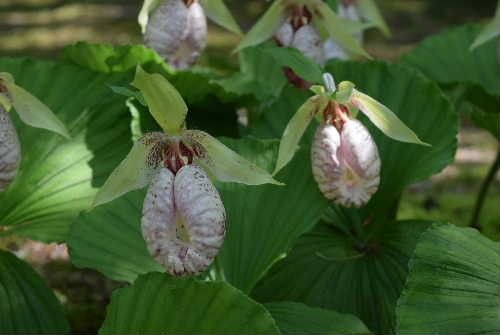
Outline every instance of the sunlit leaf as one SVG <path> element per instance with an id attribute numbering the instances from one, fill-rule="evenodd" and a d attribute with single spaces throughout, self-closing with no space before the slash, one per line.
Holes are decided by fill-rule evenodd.
<path id="1" fill-rule="evenodd" d="M 451 225 L 435 225 L 421 236 L 410 264 L 410 274 L 397 308 L 399 334 L 411 333 L 442 334 L 496 334 L 500 333 L 499 310 L 500 266 L 500 243 L 494 242 L 483 236 L 477 231 L 470 228 L 461 228 Z"/>
<path id="2" fill-rule="evenodd" d="M 316 19 L 322 27 L 324 29 L 328 32 L 329 36 L 344 49 L 350 53 L 354 55 L 360 55 L 369 58 L 371 58 L 369 54 L 365 51 L 357 40 L 352 36 L 344 30 L 342 28 L 342 22 L 339 18 L 331 9 L 327 4 L 322 2 L 318 2 L 316 7 L 320 15 Z"/>
<path id="3" fill-rule="evenodd" d="M 170 135 L 178 134 L 183 128 L 188 109 L 183 99 L 175 88 L 166 78 L 156 73 L 152 74 L 147 73 L 138 65 L 135 78 L 132 84 L 140 90 L 149 106 L 150 112 L 161 127 Z"/>
<path id="4" fill-rule="evenodd" d="M 3 83 L 6 87 L 11 99 L 12 106 L 13 106 L 23 122 L 33 127 L 46 129 L 59 134 L 68 139 L 70 136 L 65 126 L 53 113 L 48 107 L 37 98 L 21 87 L 15 84 L 12 77 L 4 73 L 0 73 L 0 83 Z"/>
<path id="5" fill-rule="evenodd" d="M 245 48 L 257 45 L 271 38 L 283 22 L 284 18 L 283 13 L 285 4 L 283 0 L 275 0 L 266 12 L 245 36 L 237 47 L 235 51 L 239 51 Z"/>
<path id="6" fill-rule="evenodd" d="M 65 318 L 63 308 L 50 288 L 46 285 L 41 277 L 29 265 L 12 254 L 8 252 L 0 250 L 0 333 L 5 334 L 46 334 L 69 333 L 69 324 Z"/>
<path id="7" fill-rule="evenodd" d="M 312 119 L 316 116 L 316 114 L 324 108 L 328 102 L 328 99 L 322 96 L 317 95 L 308 99 L 293 116 L 285 129 L 280 143 L 279 154 L 274 172 L 273 174 L 275 174 L 283 168 L 293 157 L 298 147 L 298 144 Z"/>
<path id="8" fill-rule="evenodd" d="M 228 182 L 236 182 L 251 185 L 257 185 L 269 183 L 279 185 L 283 185 L 277 181 L 267 172 L 230 149 L 218 140 L 203 131 L 193 130 L 187 130 L 184 134 L 187 138 L 200 144 L 207 153 L 202 157 L 197 158 L 197 162 L 205 168 L 216 178 L 221 181 Z"/>
<path id="9" fill-rule="evenodd" d="M 225 28 L 230 31 L 239 35 L 242 34 L 241 30 L 231 13 L 222 0 L 201 0 L 200 3 L 204 10 L 207 17 L 219 25 Z"/>
<path id="10" fill-rule="evenodd" d="M 175 279 L 159 273 L 151 273 L 138 278 L 132 286 L 120 289 L 115 292 L 108 307 L 106 318 L 100 332 L 102 334 L 134 333 L 211 334 L 221 333 L 258 334 L 279 334 L 279 330 L 271 316 L 263 306 L 250 299 L 238 290 L 223 282 L 203 282 L 192 279 Z"/>
<path id="11" fill-rule="evenodd" d="M 140 140 L 135 142 L 131 150 L 122 162 L 116 168 L 111 174 L 97 194 L 95 198 L 92 206 L 95 207 L 113 200 L 128 192 L 142 188 L 148 185 L 154 175 L 155 169 L 148 165 L 148 157 L 154 142 L 149 142 L 145 140 Z"/>
<path id="12" fill-rule="evenodd" d="M 385 36 L 390 36 L 390 31 L 388 26 L 380 12 L 375 0 L 358 0 L 357 6 L 360 12 L 360 15 L 368 21 L 371 22 L 383 32 Z"/>
<path id="13" fill-rule="evenodd" d="M 99 74 L 73 65 L 44 61 L 35 61 L 27 59 L 5 58 L 0 60 L 0 68 L 13 74 L 18 84 L 41 99 L 68 128 L 71 136 L 71 141 L 56 134 L 28 126 L 13 112 L 11 116 L 20 138 L 23 156 L 17 177 L 7 190 L 0 195 L 0 223 L 3 227 L 0 235 L 16 234 L 45 241 L 64 241 L 71 221 L 81 212 L 89 208 L 96 193 L 107 177 L 131 148 L 130 114 L 125 105 L 125 98 L 112 93 L 108 85 L 124 84 L 122 75 Z"/>
<path id="14" fill-rule="evenodd" d="M 369 96 L 355 89 L 351 97 L 351 103 L 367 116 L 374 125 L 386 135 L 398 141 L 431 146 L 428 143 L 422 142 L 414 132 L 414 131 L 409 128 L 388 108 Z"/>

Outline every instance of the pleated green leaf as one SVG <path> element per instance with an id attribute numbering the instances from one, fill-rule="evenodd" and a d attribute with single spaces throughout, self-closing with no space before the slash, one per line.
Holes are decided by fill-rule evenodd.
<path id="1" fill-rule="evenodd" d="M 0 67 L 14 76 L 18 84 L 36 96 L 53 111 L 56 116 L 68 127 L 71 141 L 58 135 L 28 126 L 21 121 L 16 115 L 12 114 L 14 123 L 20 138 L 23 156 L 19 172 L 15 180 L 5 192 L 0 195 L 0 224 L 7 228 L 0 235 L 16 233 L 25 236 L 46 241 L 64 241 L 69 225 L 79 212 L 89 208 L 98 189 L 111 172 L 126 155 L 131 146 L 130 116 L 123 97 L 113 94 L 108 85 L 122 81 L 122 75 L 111 75 L 99 74 L 71 65 L 42 61 L 10 58 L 0 60 Z"/>
<path id="2" fill-rule="evenodd" d="M 305 148 L 297 152 L 294 159 L 280 172 L 276 175 L 276 179 L 282 181 L 286 186 L 267 185 L 257 186 L 249 186 L 231 183 L 221 183 L 217 185 L 222 197 L 226 210 L 229 227 L 223 247 L 218 257 L 222 267 L 227 281 L 244 292 L 249 292 L 272 265 L 289 251 L 294 241 L 302 234 L 308 231 L 317 223 L 328 204 L 327 200 L 321 195 L 313 178 L 309 161 L 310 151 Z M 254 163 L 267 170 L 271 170 L 275 165 L 278 148 L 278 141 L 262 141 L 248 139 L 244 140 L 224 140 L 225 144 Z"/>
<path id="3" fill-rule="evenodd" d="M 120 281 L 133 282 L 138 275 L 154 271 L 164 271 L 160 264 L 155 261 L 148 251 L 140 229 L 142 206 L 145 196 L 145 191 L 135 191 L 106 204 L 98 207 L 89 212 L 82 213 L 74 222 L 71 227 L 68 242 L 72 263 L 78 267 L 95 269 L 112 279 Z"/>
<path id="4" fill-rule="evenodd" d="M 0 250 L 0 334 L 46 334 L 69 333 L 69 324 L 65 318 L 63 308 L 50 288 L 44 283 L 42 278 L 26 263 L 10 253 Z"/>
<path id="5" fill-rule="evenodd" d="M 148 333 L 189 333 L 204 334 L 227 333 L 250 334 L 279 334 L 277 327 L 269 312 L 261 305 L 253 301 L 238 290 L 223 282 L 203 282 L 192 279 L 175 279 L 159 273 L 152 273 L 139 277 L 132 286 L 120 289 L 113 294 L 111 302 L 107 310 L 107 315 L 100 332 L 101 334 Z"/>
<path id="6" fill-rule="evenodd" d="M 373 332 L 388 334 L 395 330 L 395 306 L 407 277 L 408 263 L 419 236 L 431 223 L 421 221 L 405 221 L 385 225 L 365 242 L 365 249 L 355 240 L 330 225 L 319 224 L 310 232 L 301 237 L 287 257 L 277 263 L 261 281 L 252 295 L 257 301 L 264 302 L 287 301 L 301 302 L 310 306 L 332 309 L 338 312 L 353 314 L 360 318 Z M 383 222 L 374 222 L 379 225 Z M 346 222 L 336 222 L 341 224 Z"/>
<path id="7" fill-rule="evenodd" d="M 335 334 L 339 335 L 348 334 L 370 334 L 370 332 L 366 327 L 359 319 L 352 315 L 339 313 L 332 310 L 310 307 L 302 303 L 288 302 L 274 302 L 265 304 L 265 305 L 275 320 L 282 334 Z"/>
<path id="8" fill-rule="evenodd" d="M 451 225 L 433 225 L 420 239 L 410 264 L 410 274 L 397 309 L 399 334 L 416 333 L 437 334 L 500 334 L 500 243 L 494 242 L 483 236 L 477 231 L 470 228 L 461 228 Z"/>

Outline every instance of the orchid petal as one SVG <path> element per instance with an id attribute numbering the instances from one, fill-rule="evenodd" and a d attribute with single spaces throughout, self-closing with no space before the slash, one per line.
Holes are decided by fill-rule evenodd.
<path id="1" fill-rule="evenodd" d="M 141 31 L 144 35 L 149 19 L 149 14 L 160 4 L 161 0 L 144 0 L 144 2 L 139 14 L 138 18 L 138 22 L 141 27 Z"/>
<path id="2" fill-rule="evenodd" d="M 149 111 L 153 117 L 166 133 L 173 135 L 180 133 L 183 128 L 188 109 L 183 99 L 179 93 L 169 81 L 158 73 L 150 74 L 146 72 L 138 65 L 135 77 L 132 85 L 139 89 L 143 95 L 149 107 Z"/>
<path id="3" fill-rule="evenodd" d="M 279 28 L 284 21 L 284 17 L 283 12 L 285 8 L 283 0 L 278 0 L 273 3 L 260 19 L 245 36 L 236 49 L 235 52 L 237 52 L 245 48 L 257 45 L 267 40 L 273 36 Z"/>
<path id="4" fill-rule="evenodd" d="M 110 175 L 96 196 L 93 203 L 92 208 L 111 201 L 131 191 L 143 188 L 148 185 L 155 173 L 157 164 L 151 161 L 151 150 L 155 144 L 164 136 L 160 133 L 149 133 L 134 143 L 133 147 L 126 157 Z"/>
<path id="5" fill-rule="evenodd" d="M 24 89 L 16 85 L 12 76 L 7 73 L 0 73 L 0 81 L 7 89 L 11 104 L 14 107 L 20 118 L 23 122 L 33 127 L 45 129 L 56 133 L 66 138 L 71 138 L 65 126 L 53 113 L 48 107 L 37 98 Z"/>
<path id="6" fill-rule="evenodd" d="M 500 0 L 497 5 L 495 16 L 492 21 L 487 24 L 481 32 L 476 38 L 470 48 L 471 51 L 483 44 L 499 36 L 500 36 Z"/>
<path id="7" fill-rule="evenodd" d="M 389 137 L 402 142 L 413 143 L 427 146 L 431 145 L 421 141 L 416 134 L 401 121 L 390 109 L 364 93 L 354 90 L 350 102 L 370 119 L 370 121 L 386 135 Z"/>
<path id="8" fill-rule="evenodd" d="M 372 58 L 362 47 L 358 41 L 342 28 L 342 21 L 340 17 L 336 15 L 326 3 L 322 2 L 318 2 L 315 7 L 319 14 L 317 18 L 317 21 L 326 32 L 328 32 L 329 36 L 344 49 L 350 53 L 357 55 L 361 55 L 367 58 Z"/>
<path id="9" fill-rule="evenodd" d="M 187 130 L 182 134 L 185 138 L 198 144 L 205 150 L 204 155 L 195 159 L 195 162 L 207 170 L 217 179 L 224 182 L 235 182 L 250 185 L 258 185 L 270 183 L 270 184 L 283 185 L 274 179 L 271 174 L 241 156 L 210 135 L 202 131 L 194 130 Z"/>
<path id="10" fill-rule="evenodd" d="M 280 142 L 278 158 L 273 175 L 274 175 L 290 162 L 296 151 L 301 138 L 311 121 L 319 111 L 323 110 L 328 102 L 328 97 L 317 95 L 310 98 L 302 105 L 289 122 L 284 132 Z"/>
<path id="11" fill-rule="evenodd" d="M 209 18 L 217 24 L 231 32 L 240 35 L 242 34 L 241 30 L 239 26 L 222 0 L 201 0 L 200 2 L 208 18 Z"/>

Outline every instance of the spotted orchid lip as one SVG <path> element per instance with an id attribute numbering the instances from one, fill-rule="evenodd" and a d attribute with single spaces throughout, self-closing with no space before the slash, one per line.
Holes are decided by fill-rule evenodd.
<path id="1" fill-rule="evenodd" d="M 146 45 L 154 49 L 176 69 L 185 69 L 193 65 L 198 59 L 206 45 L 207 37 L 207 23 L 205 14 L 201 5 L 196 1 L 191 1 L 187 3 L 182 0 L 165 0 L 155 11 L 147 25 L 144 38 Z"/>
<path id="2" fill-rule="evenodd" d="M 142 232 L 149 251 L 159 263 L 163 265 L 169 273 L 175 276 L 182 276 L 195 275 L 207 270 L 219 251 L 223 243 L 225 235 L 226 213 L 220 195 L 204 171 L 194 163 L 183 167 L 174 175 L 169 169 L 161 168 L 152 180 L 144 202 L 141 224 Z"/>
<path id="3" fill-rule="evenodd" d="M 0 192 L 4 192 L 15 178 L 21 161 L 21 148 L 18 136 L 15 128 L 8 113 L 0 106 Z"/>
<path id="4" fill-rule="evenodd" d="M 339 133 L 335 126 L 327 124 L 321 126 L 317 129 L 311 152 L 312 168 L 314 177 L 321 191 L 325 197 L 347 207 L 360 207 L 366 204 L 377 190 L 380 182 L 380 159 L 377 147 L 368 131 L 359 120 L 352 119 L 345 122 Z"/>

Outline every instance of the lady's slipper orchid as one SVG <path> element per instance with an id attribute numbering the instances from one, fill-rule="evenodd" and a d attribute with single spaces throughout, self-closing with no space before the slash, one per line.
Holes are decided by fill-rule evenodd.
<path id="1" fill-rule="evenodd" d="M 21 159 L 21 148 L 18 136 L 13 123 L 8 113 L 13 107 L 23 122 L 33 127 L 45 129 L 59 134 L 67 138 L 70 137 L 65 125 L 50 111 L 50 109 L 39 100 L 24 89 L 15 84 L 14 78 L 8 73 L 0 73 L 0 192 L 4 191 L 14 179 L 17 173 Z"/>
<path id="2" fill-rule="evenodd" d="M 292 118 L 286 128 L 281 141 L 275 173 L 282 169 L 292 158 L 302 136 L 312 119 L 317 117 L 321 124 L 316 133 L 311 152 L 313 174 L 324 196 L 347 207 L 353 206 L 360 207 L 367 203 L 378 188 L 381 164 L 377 147 L 369 132 L 355 117 L 357 109 L 366 115 L 374 125 L 380 129 L 385 135 L 399 141 L 424 145 L 428 145 L 420 140 L 416 134 L 410 129 L 389 109 L 369 96 L 355 89 L 355 84 L 346 81 L 341 82 L 337 88 L 331 74 L 324 74 L 325 86 L 314 86 L 310 89 L 316 94 L 303 104 Z"/>
<path id="3" fill-rule="evenodd" d="M 185 129 L 185 120 L 187 113 L 187 107 L 181 96 L 165 78 L 158 74 L 148 74 L 138 66 L 135 78 L 132 84 L 141 91 L 150 109 L 152 115 L 165 132 L 147 133 L 135 143 L 127 157 L 119 165 L 104 184 L 94 201 L 94 206 L 108 202 L 130 191 L 150 185 L 143 209 L 142 230 L 150 251 L 156 258 L 173 275 L 192 275 L 205 271 L 213 260 L 222 244 L 225 230 L 225 211 L 219 196 L 206 173 L 222 181 L 256 185 L 268 183 L 279 184 L 269 173 L 248 161 L 205 132 Z"/>
<path id="4" fill-rule="evenodd" d="M 241 34 L 239 27 L 222 0 L 145 0 L 139 18 L 139 22 L 145 35 L 145 44 L 154 49 L 176 69 L 185 69 L 195 64 L 206 45 L 207 35 L 207 24 L 206 15 L 219 25 L 237 34 Z"/>

